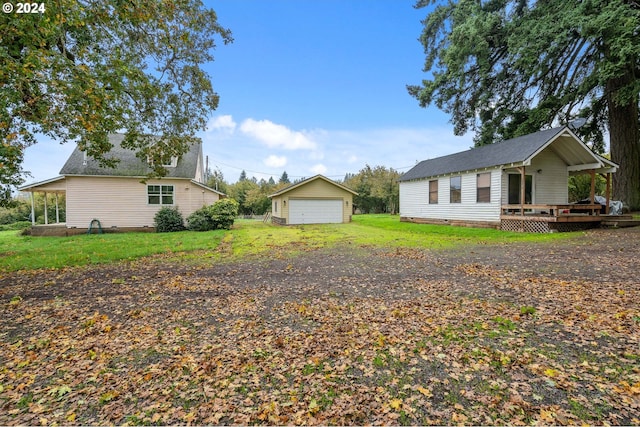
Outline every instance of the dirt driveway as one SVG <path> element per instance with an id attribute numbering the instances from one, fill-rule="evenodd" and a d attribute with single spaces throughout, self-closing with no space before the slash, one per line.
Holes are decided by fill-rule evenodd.
<path id="1" fill-rule="evenodd" d="M 0 424 L 234 424 L 502 424 L 640 424 L 640 228 L 620 230 L 594 230 L 554 244 L 479 245 L 453 250 L 381 249 L 344 244 L 335 249 L 309 251 L 298 257 L 201 266 L 170 263 L 161 257 L 116 265 L 8 275 L 0 278 Z"/>

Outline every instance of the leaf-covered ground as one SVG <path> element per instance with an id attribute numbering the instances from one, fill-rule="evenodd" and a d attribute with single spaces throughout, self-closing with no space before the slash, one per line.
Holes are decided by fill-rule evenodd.
<path id="1" fill-rule="evenodd" d="M 591 232 L 556 244 L 478 245 L 456 250 L 384 249 L 343 244 L 336 248 L 308 251 L 294 258 L 255 259 L 250 262 L 191 267 L 158 257 L 137 262 L 96 267 L 4 275 L 0 280 L 0 424 L 482 424 L 640 424 L 640 228 Z"/>

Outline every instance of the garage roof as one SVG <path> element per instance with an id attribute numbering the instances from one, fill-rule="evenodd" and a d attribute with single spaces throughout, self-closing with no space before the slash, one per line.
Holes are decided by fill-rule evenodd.
<path id="1" fill-rule="evenodd" d="M 345 186 L 342 185 L 322 175 L 316 175 L 316 176 L 303 180 L 297 183 L 293 184 L 278 191 L 268 196 L 271 197 L 269 198 L 281 195 L 294 189 L 309 183 L 310 182 L 320 179 L 325 181 L 342 189 L 351 193 L 354 195 L 358 195 L 358 193 Z"/>

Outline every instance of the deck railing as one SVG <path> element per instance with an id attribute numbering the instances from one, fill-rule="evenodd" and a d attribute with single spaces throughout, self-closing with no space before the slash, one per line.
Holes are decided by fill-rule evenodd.
<path id="1" fill-rule="evenodd" d="M 502 216 L 547 216 L 557 218 L 563 216 L 580 215 L 599 216 L 602 208 L 601 204 L 522 204 L 508 204 L 502 206 Z"/>

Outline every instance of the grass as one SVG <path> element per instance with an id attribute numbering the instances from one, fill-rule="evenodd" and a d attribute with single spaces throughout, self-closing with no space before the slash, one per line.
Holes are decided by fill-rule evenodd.
<path id="1" fill-rule="evenodd" d="M 59 269 L 65 267 L 109 263 L 125 260 L 132 260 L 159 254 L 168 255 L 178 261 L 197 262 L 204 260 L 209 263 L 211 259 L 232 261 L 267 254 L 276 257 L 291 257 L 300 252 L 343 244 L 391 248 L 404 247 L 439 249 L 480 244 L 506 244 L 514 242 L 546 242 L 571 237 L 572 233 L 556 234 L 535 234 L 502 232 L 497 230 L 408 223 L 400 222 L 398 216 L 386 215 L 356 215 L 351 224 L 323 224 L 283 227 L 250 220 L 238 220 L 231 231 L 158 233 L 132 233 L 93 235 L 79 235 L 68 237 L 43 237 L 21 236 L 15 231 L 0 231 L 0 272 L 47 268 Z M 221 243 L 224 250 L 215 251 Z M 203 251 L 209 255 L 203 257 Z"/>
<path id="2" fill-rule="evenodd" d="M 0 236 L 0 271 L 32 270 L 46 268 L 58 269 L 65 267 L 110 263 L 119 261 L 136 259 L 157 254 L 178 253 L 215 248 L 225 235 L 226 231 L 217 231 L 202 233 L 184 231 L 175 233 L 131 233 L 92 235 L 79 235 L 67 237 L 42 237 L 22 236 L 15 231 L 1 231 Z"/>

